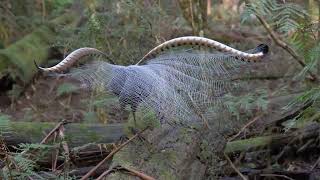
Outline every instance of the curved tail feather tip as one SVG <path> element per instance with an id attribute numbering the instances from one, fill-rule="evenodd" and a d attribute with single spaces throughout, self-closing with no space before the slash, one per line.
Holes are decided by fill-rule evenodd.
<path id="1" fill-rule="evenodd" d="M 257 50 L 260 52 L 262 52 L 265 56 L 269 51 L 269 46 L 265 44 L 261 44 L 257 46 Z"/>
<path id="2" fill-rule="evenodd" d="M 38 70 L 43 71 L 43 68 L 38 65 L 36 61 L 37 60 L 34 60 L 34 64 Z"/>

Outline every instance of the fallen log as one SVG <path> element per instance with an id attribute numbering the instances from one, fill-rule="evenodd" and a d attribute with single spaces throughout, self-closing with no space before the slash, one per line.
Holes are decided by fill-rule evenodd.
<path id="1" fill-rule="evenodd" d="M 124 134 L 124 124 L 110 124 L 106 125 L 102 124 L 96 124 L 74 123 L 70 123 L 65 125 L 65 139 L 70 147 L 75 147 L 90 143 L 111 143 L 115 142 L 121 138 Z M 6 133 L 4 130 L 0 130 L 0 134 L 1 134 L 8 147 L 16 146 L 22 143 L 39 143 L 46 135 L 51 129 L 55 127 L 56 123 L 42 122 L 18 122 L 10 121 L 8 127 L 9 125 L 9 129 Z"/>
<path id="2" fill-rule="evenodd" d="M 287 145 L 296 141 L 300 142 L 303 141 L 303 142 L 309 139 L 313 138 L 317 139 L 319 137 L 320 129 L 320 124 L 318 123 L 312 123 L 312 124 L 305 126 L 305 127 L 287 134 L 282 134 L 266 136 L 252 138 L 228 142 L 225 151 L 228 154 L 239 152 L 247 151 L 267 146 L 271 148 L 279 148 Z"/>

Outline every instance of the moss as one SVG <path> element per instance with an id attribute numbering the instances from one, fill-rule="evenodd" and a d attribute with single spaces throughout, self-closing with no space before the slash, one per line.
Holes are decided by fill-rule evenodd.
<path id="1" fill-rule="evenodd" d="M 246 149 L 248 149 L 248 150 L 255 147 L 260 147 L 270 143 L 272 140 L 272 136 L 266 136 L 264 137 L 259 137 L 248 139 L 240 140 L 227 143 L 227 145 L 225 149 L 225 152 L 228 153 L 233 152 L 242 151 Z"/>
<path id="2" fill-rule="evenodd" d="M 31 137 L 35 138 L 30 140 L 33 142 L 40 142 L 43 137 L 45 136 L 44 132 L 48 131 L 54 127 L 56 125 L 53 123 L 42 123 L 24 122 L 13 122 L 15 123 L 11 123 L 10 126 L 14 132 L 19 132 L 19 136 L 24 137 Z"/>

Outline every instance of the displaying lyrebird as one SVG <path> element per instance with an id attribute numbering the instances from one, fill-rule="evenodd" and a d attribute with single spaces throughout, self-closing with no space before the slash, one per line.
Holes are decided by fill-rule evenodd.
<path id="1" fill-rule="evenodd" d="M 241 69 L 240 67 L 249 63 L 261 60 L 268 52 L 268 46 L 263 44 L 249 51 L 245 52 L 240 51 L 213 40 L 201 37 L 190 36 L 173 39 L 165 42 L 154 48 L 141 59 L 136 65 L 124 66 L 116 65 L 101 61 L 94 62 L 72 70 L 68 75 L 80 80 L 90 88 L 94 88 L 101 85 L 105 90 L 118 96 L 120 105 L 123 109 L 129 104 L 135 118 L 135 113 L 140 107 L 149 108 L 157 113 L 158 117 L 161 122 L 173 122 L 198 123 L 202 121 L 207 123 L 210 116 L 210 108 L 221 102 L 221 97 L 234 89 L 236 84 L 233 80 L 233 77 L 238 74 Z M 60 72 L 68 70 L 76 62 L 82 57 L 91 54 L 104 54 L 100 51 L 93 48 L 81 48 L 74 51 L 58 64 L 52 67 L 44 68 L 37 66 L 41 71 L 48 72 Z M 187 45 L 200 46 L 202 50 L 176 50 L 178 47 Z M 208 47 L 208 51 L 203 49 Z M 211 49 L 215 49 L 214 53 Z"/>

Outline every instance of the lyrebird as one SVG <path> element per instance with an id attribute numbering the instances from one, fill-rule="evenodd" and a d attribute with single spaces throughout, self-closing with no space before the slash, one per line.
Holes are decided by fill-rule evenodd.
<path id="1" fill-rule="evenodd" d="M 151 109 L 157 113 L 161 122 L 179 121 L 180 122 L 195 123 L 203 121 L 207 123 L 210 115 L 210 107 L 215 106 L 223 96 L 234 88 L 233 75 L 239 72 L 239 67 L 248 63 L 261 60 L 268 52 L 268 46 L 263 44 L 249 51 L 245 52 L 240 51 L 218 42 L 207 38 L 192 36 L 187 36 L 173 39 L 165 42 L 154 48 L 141 59 L 137 64 L 128 66 L 123 66 L 111 64 L 103 61 L 99 61 L 89 64 L 70 72 L 71 76 L 79 79 L 89 87 L 103 86 L 105 90 L 110 92 L 118 96 L 120 104 L 123 109 L 129 104 L 135 121 L 135 113 L 139 107 L 146 107 Z M 72 67 L 81 57 L 93 54 L 104 54 L 97 49 L 85 47 L 75 50 L 59 63 L 53 67 L 45 68 L 37 66 L 42 72 L 60 72 L 65 71 Z M 186 45 L 198 46 L 202 48 L 209 48 L 207 52 L 193 50 L 189 51 L 168 51 Z M 214 53 L 209 49 L 215 49 Z"/>

